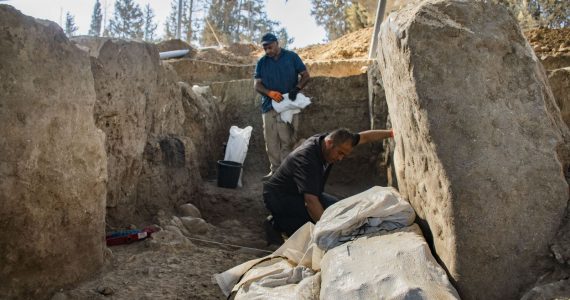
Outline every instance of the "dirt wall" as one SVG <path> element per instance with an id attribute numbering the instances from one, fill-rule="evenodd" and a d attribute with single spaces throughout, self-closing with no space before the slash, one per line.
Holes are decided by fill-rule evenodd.
<path id="1" fill-rule="evenodd" d="M 167 60 L 165 63 L 172 66 L 178 74 L 181 80 L 190 84 L 206 85 L 216 82 L 224 82 L 245 79 L 253 79 L 255 68 L 255 64 L 251 65 L 228 64 L 187 59 Z M 361 60 L 343 60 L 311 61 L 305 62 L 308 71 L 312 77 L 344 77 L 366 73 L 366 68 L 371 61 L 363 59 Z"/>
<path id="2" fill-rule="evenodd" d="M 166 64 L 170 64 L 176 71 L 181 80 L 190 84 L 205 85 L 214 82 L 222 82 L 234 80 L 253 78 L 254 65 L 246 65 L 228 64 L 186 59 L 179 59 L 165 62 Z"/>
<path id="3" fill-rule="evenodd" d="M 346 127 L 354 131 L 366 130 L 370 128 L 367 79 L 366 74 L 342 78 L 324 77 L 314 77 L 302 92 L 311 98 L 312 104 L 299 114 L 298 138 L 306 138 L 318 133 L 325 132 L 341 127 Z M 213 94 L 220 103 L 220 110 L 226 123 L 222 127 L 228 130 L 230 125 L 236 125 L 242 128 L 249 125 L 253 127 L 253 131 L 245 164 L 245 173 L 248 169 L 264 171 L 268 171 L 269 167 L 263 137 L 261 114 L 261 99 L 253 88 L 253 80 L 240 80 L 227 82 L 211 84 Z M 331 188 L 340 184 L 351 187 L 337 192 L 343 196 L 358 191 L 373 184 L 385 184 L 386 178 L 382 169 L 378 170 L 377 159 L 382 147 L 381 143 L 359 147 L 347 158 L 335 166 L 329 181 Z"/>

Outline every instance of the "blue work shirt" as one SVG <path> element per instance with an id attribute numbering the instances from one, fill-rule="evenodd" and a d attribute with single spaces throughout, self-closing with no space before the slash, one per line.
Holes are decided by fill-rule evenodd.
<path id="1" fill-rule="evenodd" d="M 275 59 L 264 55 L 257 63 L 254 76 L 255 79 L 261 79 L 262 83 L 267 89 L 277 91 L 283 94 L 287 93 L 297 85 L 298 81 L 298 76 L 301 72 L 306 71 L 306 67 L 299 56 L 295 52 L 284 49 L 281 49 L 279 56 Z M 263 94 L 262 99 L 262 112 L 265 113 L 272 109 L 271 98 Z"/>

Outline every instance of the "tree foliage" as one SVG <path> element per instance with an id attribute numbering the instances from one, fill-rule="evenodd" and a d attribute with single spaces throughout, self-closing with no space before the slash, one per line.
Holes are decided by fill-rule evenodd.
<path id="1" fill-rule="evenodd" d="M 143 30 L 144 22 L 143 13 L 139 5 L 132 0 L 116 0 L 115 3 L 114 13 L 109 25 L 109 35 L 113 37 L 138 40 L 142 40 L 144 36 L 144 28 Z"/>
<path id="2" fill-rule="evenodd" d="M 177 36 L 177 29 L 178 7 L 178 0 L 171 0 L 171 8 L 170 13 L 165 22 L 164 25 L 165 28 L 164 37 L 166 40 L 175 39 Z"/>
<path id="3" fill-rule="evenodd" d="M 99 0 L 96 0 L 96 1 L 91 19 L 90 29 L 89 30 L 88 35 L 93 36 L 100 36 L 101 31 L 102 21 L 103 18 L 101 8 L 101 4 Z"/>
<path id="4" fill-rule="evenodd" d="M 156 33 L 157 25 L 154 21 L 155 16 L 154 12 L 150 6 L 151 5 L 147 4 L 144 9 L 144 40 L 148 42 L 152 42 L 155 41 L 156 37 Z"/>
<path id="5" fill-rule="evenodd" d="M 66 15 L 65 28 L 65 32 L 68 37 L 69 37 L 73 36 L 78 29 L 78 28 L 75 23 L 74 16 L 67 12 Z"/>
<path id="6" fill-rule="evenodd" d="M 182 9 L 181 16 L 181 27 L 180 38 L 188 43 L 199 40 L 196 33 L 203 27 L 204 19 L 197 16 L 197 12 L 203 11 L 206 4 L 203 0 L 183 0 L 181 8 Z M 178 10 L 179 0 L 171 0 L 171 11 L 164 24 L 165 26 L 164 39 L 173 39 L 177 37 Z"/>
<path id="7" fill-rule="evenodd" d="M 375 21 L 375 9 L 379 0 L 374 1 L 366 0 L 311 0 L 312 6 L 311 13 L 314 17 L 318 25 L 323 26 L 327 34 L 328 40 L 333 40 L 347 33 L 367 27 L 373 26 Z M 523 28 L 528 28 L 540 26 L 552 28 L 559 28 L 568 27 L 570 20 L 570 0 L 492 0 L 506 6 L 517 18 Z"/>
<path id="8" fill-rule="evenodd" d="M 279 27 L 280 23 L 269 18 L 265 9 L 265 0 L 240 0 L 234 1 L 212 0 L 206 16 L 205 24 L 200 39 L 202 45 L 217 45 L 217 39 L 224 44 L 239 42 L 251 42 L 255 43 L 259 41 L 262 35 L 268 32 L 273 32 L 279 35 L 282 47 L 293 41 L 289 37 L 285 29 Z"/>
<path id="9" fill-rule="evenodd" d="M 237 26 L 237 16 L 235 12 L 238 5 L 237 1 L 212 0 L 205 18 L 205 25 L 201 37 L 201 43 L 206 46 L 213 45 L 217 45 L 219 41 L 220 43 L 227 44 L 232 41 L 232 32 Z"/>
<path id="10" fill-rule="evenodd" d="M 313 15 L 317 24 L 323 26 L 327 34 L 327 40 L 333 40 L 349 32 L 349 24 L 347 16 L 347 11 L 350 7 L 352 3 L 350 0 L 337 0 L 333 1 L 325 0 L 311 0 L 312 4 L 311 15 Z"/>
<path id="11" fill-rule="evenodd" d="M 566 0 L 498 0 L 498 2 L 504 4 L 517 17 L 523 28 L 537 27 L 538 26 L 552 28 L 561 28 L 568 27 L 570 20 L 570 1 Z"/>

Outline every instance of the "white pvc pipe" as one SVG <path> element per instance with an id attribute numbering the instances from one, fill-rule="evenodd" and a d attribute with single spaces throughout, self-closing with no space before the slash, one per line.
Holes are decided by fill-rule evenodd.
<path id="1" fill-rule="evenodd" d="M 182 50 L 178 50 L 162 52 L 159 53 L 160 59 L 165 59 L 182 57 L 187 54 L 188 54 L 190 50 L 188 49 L 184 49 Z"/>
<path id="2" fill-rule="evenodd" d="M 376 50 L 378 46 L 378 42 L 377 40 L 380 29 L 380 26 L 383 20 L 387 0 L 379 0 L 376 13 L 376 18 L 375 25 L 373 33 L 371 40 L 368 57 L 370 59 L 374 58 L 376 54 Z"/>

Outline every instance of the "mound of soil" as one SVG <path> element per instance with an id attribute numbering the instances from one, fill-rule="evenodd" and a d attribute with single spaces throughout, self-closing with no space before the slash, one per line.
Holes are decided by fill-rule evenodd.
<path id="1" fill-rule="evenodd" d="M 247 51 L 242 48 L 231 48 L 232 46 L 228 47 L 225 47 L 221 49 L 215 48 L 209 48 L 199 49 L 194 59 L 199 60 L 218 63 L 231 64 L 244 64 L 248 65 L 253 64 L 257 61 L 258 57 L 252 52 L 246 54 Z M 237 53 L 231 52 L 236 51 Z"/>
<path id="2" fill-rule="evenodd" d="M 350 33 L 328 43 L 324 44 L 313 45 L 300 49 L 296 51 L 302 59 L 307 61 L 314 60 L 346 59 L 367 58 L 368 55 L 370 42 L 373 31 L 373 27 L 369 27 Z"/>
<path id="3" fill-rule="evenodd" d="M 158 43 L 156 45 L 160 53 L 161 52 L 172 51 L 176 50 L 189 49 L 190 51 L 185 57 L 189 58 L 193 57 L 196 53 L 196 49 L 191 46 L 187 43 L 181 40 L 177 39 L 172 39 L 174 40 L 169 40 Z"/>

